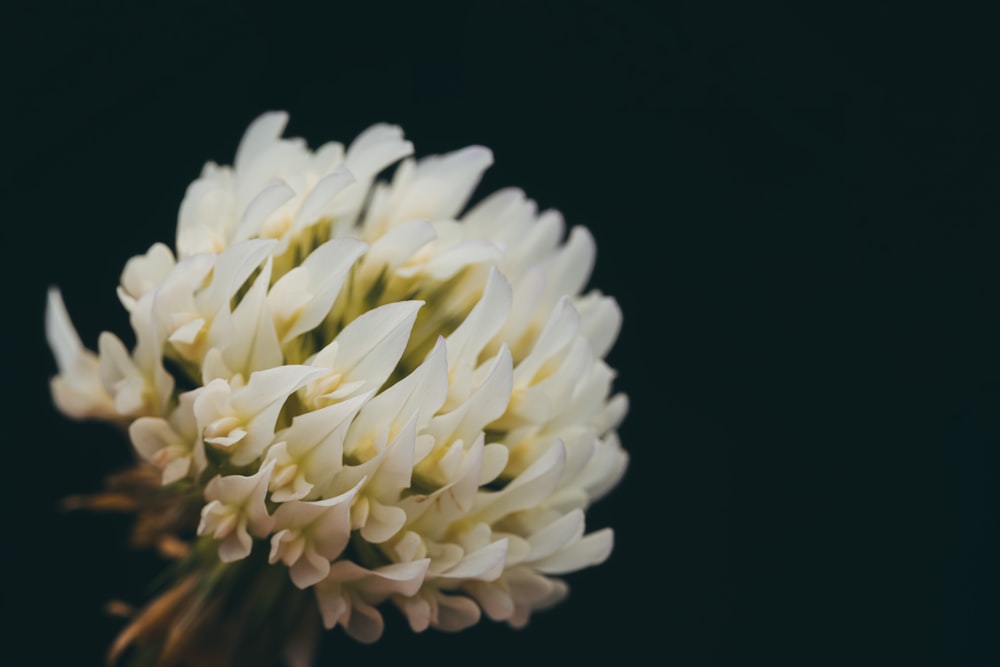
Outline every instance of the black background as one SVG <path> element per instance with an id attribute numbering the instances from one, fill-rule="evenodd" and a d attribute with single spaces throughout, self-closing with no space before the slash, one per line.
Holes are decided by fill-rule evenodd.
<path id="1" fill-rule="evenodd" d="M 311 142 L 348 141 L 374 121 L 398 122 L 423 156 L 477 143 L 492 147 L 496 160 L 477 196 L 511 184 L 595 233 L 599 254 L 592 285 L 618 297 L 626 319 L 611 361 L 633 406 L 620 432 L 632 465 L 621 486 L 587 514 L 591 527 L 614 526 L 617 548 L 606 565 L 569 576 L 571 599 L 518 632 L 489 622 L 458 635 L 413 635 L 393 611 L 382 642 L 365 648 L 334 631 L 322 649 L 322 664 L 375 660 L 565 663 L 597 658 L 668 665 L 998 665 L 997 494 L 1000 434 L 1000 151 L 996 38 L 987 15 L 956 8 L 867 4 L 863 10 L 750 7 L 751 3 L 645 3 L 621 1 L 472 4 L 168 3 L 129 8 L 111 3 L 48 4 L 7 17 L 4 62 L 6 99 L 4 317 L 8 429 L 4 444 L 3 597 L 8 664 L 98 664 L 121 622 L 101 614 L 107 598 L 139 599 L 158 562 L 124 550 L 128 524 L 122 517 L 57 513 L 58 498 L 99 488 L 101 478 L 130 460 L 125 441 L 104 425 L 70 423 L 50 407 L 46 380 L 56 369 L 42 337 L 45 289 L 59 284 L 85 343 L 94 347 L 100 330 L 129 331 L 113 290 L 125 260 L 159 240 L 172 242 L 178 204 L 206 159 L 229 164 L 245 125 L 265 109 L 288 109 L 291 133 Z"/>

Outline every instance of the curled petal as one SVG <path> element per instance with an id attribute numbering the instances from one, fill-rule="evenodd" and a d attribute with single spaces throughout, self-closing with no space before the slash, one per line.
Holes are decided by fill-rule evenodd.
<path id="1" fill-rule="evenodd" d="M 59 372 L 51 381 L 51 389 L 55 403 L 62 412 L 73 418 L 96 418 L 113 419 L 118 417 L 114 401 L 105 389 L 101 380 L 99 360 L 94 353 L 84 348 L 68 316 L 60 292 L 52 287 L 48 293 L 46 313 L 46 337 L 56 359 Z"/>

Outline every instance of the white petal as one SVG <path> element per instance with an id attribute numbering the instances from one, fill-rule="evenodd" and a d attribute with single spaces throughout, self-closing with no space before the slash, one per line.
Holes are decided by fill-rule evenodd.
<path id="1" fill-rule="evenodd" d="M 613 547 L 613 532 L 609 527 L 588 535 L 566 548 L 545 559 L 539 561 L 533 564 L 539 571 L 549 574 L 563 574 L 602 563 L 608 558 Z"/>
<path id="2" fill-rule="evenodd" d="M 592 501 L 601 498 L 617 485 L 623 476 L 627 468 L 629 460 L 628 454 L 620 445 L 617 435 L 613 431 L 605 437 L 591 461 L 585 469 L 577 483 L 587 492 Z"/>
<path id="3" fill-rule="evenodd" d="M 430 563 L 430 559 L 422 559 L 416 561 L 386 565 L 371 571 L 369 579 L 364 583 L 365 594 L 372 596 L 376 599 L 382 599 L 392 594 L 407 596 L 415 595 L 420 588 Z"/>
<path id="4" fill-rule="evenodd" d="M 475 264 L 499 261 L 502 256 L 502 249 L 491 242 L 484 240 L 472 240 L 462 242 L 436 253 L 427 260 L 410 265 L 405 265 L 396 270 L 395 274 L 401 277 L 410 278 L 419 275 L 424 275 L 435 280 L 443 281 L 451 278 L 464 268 Z"/>
<path id="5" fill-rule="evenodd" d="M 581 332 L 589 341 L 596 357 L 603 358 L 613 345 L 619 334 L 622 322 L 622 313 L 615 299 L 610 297 L 594 294 L 577 301 L 575 305 L 581 317 Z"/>
<path id="6" fill-rule="evenodd" d="M 537 506 L 550 496 L 555 489 L 565 464 L 565 449 L 562 443 L 558 441 L 544 454 L 502 490 L 494 493 L 482 493 L 477 500 L 477 505 L 481 508 L 477 513 L 480 519 L 487 522 L 493 522 L 511 513 Z"/>
<path id="7" fill-rule="evenodd" d="M 470 598 L 460 595 L 450 595 L 438 594 L 437 599 L 438 606 L 436 618 L 434 624 L 439 629 L 450 632 L 455 632 L 463 630 L 476 624 L 481 616 L 480 609 Z"/>
<path id="8" fill-rule="evenodd" d="M 548 557 L 571 542 L 578 540 L 582 537 L 584 529 L 584 514 L 582 510 L 577 509 L 563 516 L 550 524 L 543 529 L 534 533 L 529 539 L 532 549 L 524 560 L 535 561 Z"/>
<path id="9" fill-rule="evenodd" d="M 113 333 L 103 331 L 98 340 L 101 380 L 108 394 L 114 396 L 116 410 L 120 415 L 134 416 L 153 413 L 153 408 L 149 399 L 153 392 L 142 373 L 138 368 L 122 342 Z"/>
<path id="10" fill-rule="evenodd" d="M 406 598 L 399 597 L 395 599 L 397 605 L 406 617 L 412 630 L 417 633 L 424 632 L 430 625 L 432 621 L 432 607 L 428 598 L 422 595 Z"/>
<path id="11" fill-rule="evenodd" d="M 489 424 L 504 414 L 510 400 L 513 386 L 513 373 L 512 360 L 508 349 L 504 346 L 493 362 L 484 381 L 475 390 L 469 398 L 451 412 L 437 417 L 431 423 L 427 431 L 439 441 L 458 439 L 468 442 L 475 440 L 477 434 Z"/>
<path id="12" fill-rule="evenodd" d="M 253 198 L 244 211 L 238 226 L 231 236 L 230 243 L 235 243 L 256 237 L 267 219 L 276 212 L 287 202 L 296 197 L 296 192 L 284 181 L 279 179 L 271 182 Z"/>
<path id="13" fill-rule="evenodd" d="M 220 254 L 214 263 L 211 284 L 198 294 L 196 300 L 200 312 L 213 315 L 223 308 L 228 309 L 230 300 L 249 277 L 265 260 L 277 244 L 275 239 L 253 239 L 237 243 Z"/>
<path id="14" fill-rule="evenodd" d="M 372 544 L 379 544 L 385 542 L 398 533 L 405 523 L 407 515 L 401 508 L 382 504 L 369 498 L 370 510 L 367 520 L 361 530 L 361 536 L 368 542 Z"/>
<path id="15" fill-rule="evenodd" d="M 312 251 L 302 264 L 284 275 L 271 288 L 268 294 L 268 301 L 276 312 L 280 312 L 278 303 L 294 295 L 307 297 L 300 312 L 286 315 L 288 329 L 282 334 L 282 344 L 318 326 L 328 314 L 343 284 L 349 270 L 367 249 L 366 245 L 352 239 L 337 239 L 326 242 Z"/>
<path id="16" fill-rule="evenodd" d="M 367 312 L 354 320 L 338 334 L 335 340 L 337 347 L 335 370 L 343 374 L 346 381 L 363 381 L 360 390 L 365 391 L 379 389 L 392 372 L 406 347 L 411 329 L 423 301 L 403 301 L 382 306 Z"/>
<path id="17" fill-rule="evenodd" d="M 377 124 L 370 127 L 357 136 L 348 149 L 345 162 L 348 168 L 361 180 L 369 180 L 385 167 L 413 153 L 413 147 L 410 142 L 403 140 L 402 130 L 398 127 L 385 124 Z"/>
<path id="18" fill-rule="evenodd" d="M 175 265 L 174 255 L 164 243 L 154 243 L 145 254 L 130 258 L 126 263 L 120 279 L 121 286 L 132 302 L 163 282 Z M 130 309 L 129 304 L 124 305 Z"/>
<path id="19" fill-rule="evenodd" d="M 133 445 L 141 456 L 147 460 L 153 462 L 160 451 L 169 447 L 182 447 L 187 444 L 181 436 L 175 432 L 170 424 L 164 419 L 156 417 L 140 417 L 131 423 L 129 427 L 129 436 Z"/>
<path id="20" fill-rule="evenodd" d="M 547 295 L 546 302 L 553 303 L 562 295 L 577 295 L 585 285 L 593 268 L 596 252 L 595 242 L 589 231 L 583 227 L 574 227 L 565 245 L 544 264 L 547 280 L 546 289 Z"/>
<path id="21" fill-rule="evenodd" d="M 272 261 L 268 258 L 259 274 L 232 314 L 231 321 L 232 335 L 222 338 L 219 330 L 213 329 L 209 335 L 209 344 L 222 350 L 224 359 L 228 367 L 246 376 L 255 371 L 272 368 L 281 364 L 283 357 L 271 314 L 266 301 L 267 289 L 270 281 Z"/>
<path id="22" fill-rule="evenodd" d="M 484 447 L 483 460 L 479 485 L 485 485 L 495 480 L 503 471 L 506 466 L 509 459 L 509 451 L 507 447 L 499 443 L 492 443 Z"/>
<path id="23" fill-rule="evenodd" d="M 59 375 L 52 379 L 51 389 L 56 406 L 68 416 L 79 419 L 92 417 L 109 419 L 118 417 L 113 400 L 104 388 L 100 378 L 99 361 L 95 354 L 84 348 L 69 318 L 59 291 L 52 287 L 48 293 L 45 323 L 47 341 L 56 359 Z"/>
<path id="24" fill-rule="evenodd" d="M 463 585 L 463 590 L 473 596 L 491 620 L 500 621 L 510 618 L 515 613 L 515 603 L 506 587 L 501 584 L 476 581 L 471 581 Z"/>
<path id="25" fill-rule="evenodd" d="M 288 396 L 306 383 L 322 374 L 323 370 L 304 365 L 285 365 L 255 372 L 251 375 L 247 386 L 237 391 L 233 398 L 233 405 L 241 414 L 257 415 L 276 402 L 283 402 Z"/>
<path id="26" fill-rule="evenodd" d="M 490 271 L 483 294 L 471 312 L 453 333 L 447 337 L 448 365 L 452 372 L 464 361 L 468 361 L 470 369 L 478 365 L 479 354 L 493 336 L 499 331 L 510 311 L 512 296 L 512 288 L 506 279 L 494 266 Z"/>
<path id="27" fill-rule="evenodd" d="M 187 188 L 178 213 L 176 244 L 179 258 L 185 258 L 201 253 L 214 253 L 223 251 L 228 245 L 227 237 L 237 223 L 233 170 L 228 167 L 222 167 L 209 163 L 205 167 L 200 178 L 195 181 Z"/>
<path id="28" fill-rule="evenodd" d="M 438 578 L 455 580 L 474 579 L 485 581 L 491 581 L 496 579 L 502 574 L 507 554 L 507 542 L 505 538 L 467 555 L 456 565 L 444 573 L 437 575 Z"/>
<path id="29" fill-rule="evenodd" d="M 303 224 L 307 225 L 318 221 L 324 214 L 334 197 L 355 181 L 355 177 L 347 167 L 341 166 L 331 173 L 325 176 L 319 181 L 306 198 L 296 217 L 296 225 Z"/>
<path id="30" fill-rule="evenodd" d="M 383 274 L 395 271 L 421 248 L 434 240 L 437 236 L 433 225 L 423 220 L 410 220 L 399 225 L 373 240 L 370 249 L 361 265 L 357 278 L 358 283 L 363 286 L 370 286 Z"/>
<path id="31" fill-rule="evenodd" d="M 483 146 L 471 146 L 442 156 L 426 158 L 419 162 L 416 172 L 405 196 L 394 208 L 393 217 L 397 220 L 420 218 L 433 220 L 454 218 L 465 204 L 484 172 L 493 162 L 492 152 Z"/>
<path id="32" fill-rule="evenodd" d="M 269 146 L 280 138 L 288 122 L 288 113 L 283 111 L 271 111 L 263 114 L 256 118 L 247 128 L 239 144 L 233 164 L 238 172 L 246 169 L 248 163 L 262 153 Z"/>
<path id="33" fill-rule="evenodd" d="M 328 630 L 333 628 L 345 618 L 350 612 L 350 604 L 347 594 L 338 586 L 331 590 L 325 589 L 320 583 L 315 586 L 317 600 L 324 626 Z"/>
<path id="34" fill-rule="evenodd" d="M 367 446 L 378 432 L 387 430 L 390 438 L 394 437 L 415 412 L 418 416 L 417 430 L 424 427 L 443 403 L 447 392 L 447 365 L 444 341 L 440 339 L 423 363 L 409 375 L 375 397 L 364 407 L 352 425 L 345 443 L 345 452 L 354 453 Z"/>

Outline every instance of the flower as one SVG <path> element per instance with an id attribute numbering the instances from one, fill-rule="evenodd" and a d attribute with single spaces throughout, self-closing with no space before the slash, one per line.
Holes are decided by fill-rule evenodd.
<path id="1" fill-rule="evenodd" d="M 158 470 L 157 512 L 164 496 L 176 499 L 173 520 L 155 523 L 162 535 L 194 540 L 179 569 L 186 576 L 126 629 L 127 640 L 148 641 L 156 632 L 152 617 L 194 608 L 209 624 L 212 607 L 193 579 L 209 583 L 207 599 L 249 600 L 253 594 L 226 589 L 227 573 L 249 572 L 243 580 L 274 590 L 307 591 L 294 604 L 366 643 L 380 638 L 385 604 L 400 608 L 414 630 L 466 628 L 482 616 L 521 627 L 533 611 L 559 602 L 568 589 L 556 576 L 605 561 L 613 547 L 611 529 L 585 532 L 585 509 L 619 482 L 628 461 L 615 432 L 627 409 L 626 398 L 611 393 L 614 371 L 602 360 L 616 339 L 622 318 L 615 300 L 596 291 L 582 293 L 594 263 L 594 240 L 584 228 L 566 229 L 557 211 L 541 211 L 517 189 L 501 190 L 465 211 L 470 195 L 493 156 L 479 146 L 416 161 L 399 127 L 375 124 L 346 148 L 331 142 L 311 152 L 301 139 L 281 138 L 288 116 L 269 112 L 250 124 L 232 167 L 208 163 L 181 203 L 174 251 L 160 242 L 126 263 L 117 295 L 128 312 L 137 343 L 131 351 L 112 333 L 101 334 L 97 355 L 81 345 L 57 289 L 50 290 L 45 329 L 59 368 L 51 387 L 56 405 L 69 417 L 105 419 L 126 425 L 141 468 Z M 162 651 L 191 654 L 197 641 L 171 636 Z M 375 179 L 396 164 L 391 183 Z"/>

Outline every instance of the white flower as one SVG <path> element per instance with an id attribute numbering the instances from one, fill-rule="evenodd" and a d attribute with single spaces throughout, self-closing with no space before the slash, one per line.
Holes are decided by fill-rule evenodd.
<path id="1" fill-rule="evenodd" d="M 381 636 L 384 624 L 381 615 L 375 607 L 391 596 L 398 595 L 405 599 L 415 595 L 419 591 L 430 560 L 424 560 L 387 565 L 371 570 L 362 567 L 349 560 L 341 560 L 334 564 L 325 578 L 316 585 L 317 598 L 324 624 L 329 629 L 339 624 L 353 637 L 363 642 L 373 642 Z"/>
<path id="2" fill-rule="evenodd" d="M 231 475 L 227 476 L 216 476 L 206 486 L 204 496 L 209 502 L 203 507 L 197 533 L 201 535 L 210 534 L 219 542 L 219 557 L 224 563 L 239 560 L 249 555 L 252 547 L 250 532 L 259 537 L 267 537 L 275 523 L 275 519 L 268 514 L 265 502 L 267 486 L 274 467 L 274 463 L 268 463 L 252 476 Z"/>
<path id="3" fill-rule="evenodd" d="M 619 481 L 628 462 L 615 431 L 628 408 L 624 396 L 612 396 L 613 370 L 602 360 L 620 331 L 621 315 L 615 300 L 596 291 L 582 294 L 595 259 L 594 238 L 580 227 L 568 231 L 556 211 L 541 212 L 517 189 L 502 190 L 462 213 L 492 154 L 480 146 L 398 165 L 391 183 L 375 181 L 380 171 L 413 153 L 399 128 L 376 124 L 345 149 L 334 142 L 311 152 L 300 139 L 281 139 L 287 116 L 270 112 L 247 129 L 232 167 L 209 164 L 189 188 L 180 209 L 175 252 L 159 243 L 126 263 L 117 295 L 130 314 L 137 343 L 130 352 L 114 334 L 101 334 L 98 355 L 82 347 L 57 291 L 50 291 L 46 332 L 60 371 L 51 384 L 55 402 L 67 415 L 125 422 L 138 455 L 161 471 L 162 483 L 184 499 L 194 493 L 202 508 L 196 533 L 217 548 L 191 551 L 194 559 L 213 554 L 230 568 L 248 562 L 256 540 L 270 544 L 266 567 L 286 568 L 293 586 L 313 590 L 322 621 L 368 643 L 380 637 L 383 625 L 378 606 L 390 602 L 401 609 L 414 629 L 459 629 L 478 622 L 481 614 L 519 626 L 566 595 L 567 586 L 554 577 L 605 561 L 614 545 L 611 529 L 585 532 L 585 510 Z"/>
<path id="4" fill-rule="evenodd" d="M 114 402 L 101 383 L 99 358 L 92 352 L 84 348 L 68 316 L 60 293 L 54 289 L 49 289 L 46 313 L 46 338 L 56 357 L 59 374 L 52 379 L 51 390 L 55 404 L 68 416 L 76 418 L 96 418 L 115 419 L 117 415 Z"/>
<path id="5" fill-rule="evenodd" d="M 200 436 L 194 410 L 194 402 L 199 392 L 193 391 L 178 395 L 178 404 L 167 419 L 156 417 L 141 417 L 132 422 L 129 428 L 129 435 L 136 450 L 141 456 L 161 470 L 163 484 L 169 484 L 189 476 L 195 477 L 204 470 L 207 464 L 203 442 Z"/>
<path id="6" fill-rule="evenodd" d="M 260 457 L 274 438 L 274 429 L 281 410 L 288 396 L 320 374 L 320 370 L 306 366 L 281 366 L 253 373 L 244 387 L 239 375 L 234 383 L 217 377 L 198 390 L 193 407 L 199 433 L 204 442 L 229 452 L 232 463 L 238 466 L 248 465 Z"/>
<path id="7" fill-rule="evenodd" d="M 331 498 L 314 501 L 303 501 L 293 500 L 282 503 L 274 515 L 274 534 L 271 541 L 270 563 L 274 563 L 280 560 L 289 566 L 291 579 L 300 588 L 308 588 L 328 575 L 331 561 L 339 556 L 347 544 L 350 534 L 350 507 L 361 483 L 355 486 L 346 492 Z"/>

